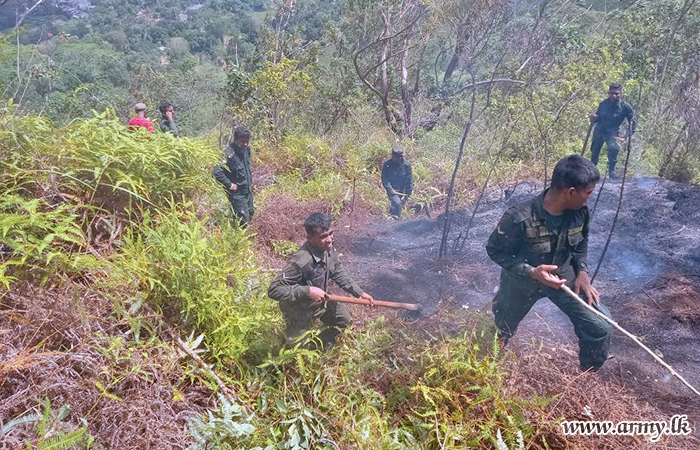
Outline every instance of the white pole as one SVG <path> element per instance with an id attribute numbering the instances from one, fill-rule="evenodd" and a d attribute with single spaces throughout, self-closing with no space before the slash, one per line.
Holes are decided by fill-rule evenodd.
<path id="1" fill-rule="evenodd" d="M 567 285 L 562 285 L 561 289 L 571 297 L 579 302 L 592 312 L 609 323 L 615 328 L 630 338 L 653 357 L 658 362 L 667 369 L 697 395 L 700 396 L 700 392 L 690 384 L 669 365 L 662 360 L 662 359 L 646 346 L 635 336 L 627 331 L 610 318 L 605 315 L 590 305 L 574 292 Z"/>

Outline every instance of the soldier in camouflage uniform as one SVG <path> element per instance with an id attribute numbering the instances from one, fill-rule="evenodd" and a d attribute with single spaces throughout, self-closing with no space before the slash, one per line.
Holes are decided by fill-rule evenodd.
<path id="1" fill-rule="evenodd" d="M 401 217 L 402 204 L 406 202 L 412 193 L 412 187 L 413 181 L 411 165 L 404 159 L 405 153 L 403 149 L 395 146 L 392 150 L 392 156 L 390 160 L 386 161 L 383 165 L 381 173 L 382 184 L 387 192 L 391 205 L 389 212 L 392 217 L 397 218 Z"/>
<path id="2" fill-rule="evenodd" d="M 615 168 L 620 147 L 618 141 L 624 141 L 624 138 L 618 136 L 620 126 L 626 118 L 628 121 L 628 136 L 635 132 L 637 122 L 632 109 L 630 105 L 622 99 L 622 89 L 619 83 L 610 84 L 608 98 L 600 103 L 596 113 L 592 115 L 590 119 L 595 125 L 591 145 L 591 161 L 597 166 L 603 143 L 606 143 L 608 156 L 608 176 L 612 179 L 619 178 L 615 172 Z"/>
<path id="3" fill-rule="evenodd" d="M 546 296 L 570 318 L 579 339 L 579 359 L 581 370 L 599 369 L 606 360 L 612 328 L 610 324 L 595 315 L 559 288 L 565 283 L 605 314 L 610 317 L 608 309 L 600 302 L 598 292 L 591 284 L 588 275 L 587 251 L 590 215 L 586 203 L 600 177 L 598 169 L 590 162 L 577 154 L 563 158 L 557 164 L 552 175 L 551 188 L 534 198 L 508 209 L 488 240 L 487 251 L 491 259 L 502 267 L 499 290 L 493 301 L 492 307 L 502 343 L 506 343 L 515 333 L 519 324 L 538 299 Z"/>
<path id="4" fill-rule="evenodd" d="M 350 324 L 351 320 L 349 313 L 343 304 L 326 300 L 329 280 L 333 280 L 345 291 L 357 297 L 373 302 L 372 296 L 364 292 L 345 271 L 333 246 L 333 231 L 330 219 L 325 213 L 313 213 L 305 221 L 305 228 L 307 235 L 307 242 L 292 256 L 290 261 L 276 277 L 269 287 L 268 296 L 278 301 L 286 323 L 286 336 L 288 344 L 292 344 L 307 331 L 311 329 L 316 318 L 320 318 L 326 326 L 321 332 L 319 337 L 324 348 L 328 348 L 334 344 L 337 335 Z"/>
<path id="5" fill-rule="evenodd" d="M 179 129 L 174 119 L 175 114 L 174 107 L 169 101 L 164 101 L 159 105 L 159 109 L 162 115 L 160 122 L 160 127 L 162 132 L 166 133 L 168 132 L 172 133 L 174 137 L 180 137 Z"/>
<path id="6" fill-rule="evenodd" d="M 226 160 L 221 165 L 214 167 L 212 173 L 216 180 L 224 186 L 233 210 L 234 216 L 241 226 L 245 226 L 252 218 L 255 212 L 253 200 L 251 164 L 251 152 L 249 145 L 251 134 L 247 127 L 239 126 L 234 129 L 234 138 L 225 151 Z"/>

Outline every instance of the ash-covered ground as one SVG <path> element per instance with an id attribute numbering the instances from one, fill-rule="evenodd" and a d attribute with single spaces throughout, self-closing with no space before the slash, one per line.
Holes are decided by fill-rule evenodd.
<path id="1" fill-rule="evenodd" d="M 594 284 L 601 293 L 602 301 L 610 308 L 614 320 L 659 354 L 694 386 L 700 388 L 700 187 L 680 184 L 656 178 L 629 178 L 625 184 L 622 207 L 612 239 Z M 486 240 L 506 208 L 540 192 L 542 182 L 519 183 L 507 199 L 502 189 L 491 189 L 482 201 L 462 251 L 441 260 L 437 258 L 443 219 L 421 215 L 402 221 L 381 220 L 360 231 L 341 225 L 337 235 L 337 245 L 345 254 L 349 270 L 363 287 L 377 299 L 419 303 L 424 315 L 439 314 L 447 308 L 466 308 L 477 313 L 488 311 L 497 286 L 500 268 L 488 258 L 485 249 Z M 700 399 L 627 337 L 615 330 L 611 348 L 611 357 L 598 375 L 602 381 L 620 384 L 638 393 L 639 397 L 669 414 L 688 414 L 696 431 L 700 425 Z M 508 346 L 518 358 L 539 348 L 550 352 L 571 354 L 572 364 L 577 364 L 577 339 L 568 318 L 547 299 L 541 299 L 521 324 L 518 333 Z M 615 215 L 622 183 L 617 180 L 605 182 L 593 217 L 589 245 L 589 257 L 592 273 L 598 263 Z M 460 211 L 455 214 L 449 246 L 451 251 L 455 237 L 465 230 L 472 211 Z M 391 313 L 386 310 L 368 313 L 363 309 L 360 317 Z M 600 183 L 589 204 L 592 211 L 600 188 Z"/>

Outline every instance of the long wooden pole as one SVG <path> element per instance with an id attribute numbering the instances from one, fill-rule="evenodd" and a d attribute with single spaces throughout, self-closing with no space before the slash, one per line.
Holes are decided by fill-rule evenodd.
<path id="1" fill-rule="evenodd" d="M 588 145 L 588 141 L 592 131 L 594 124 L 594 122 L 590 122 L 585 139 L 583 145 L 582 151 L 581 152 L 581 156 L 584 156 L 586 150 Z"/>
<path id="2" fill-rule="evenodd" d="M 374 306 L 379 306 L 393 308 L 403 309 L 415 311 L 419 310 L 419 305 L 416 304 L 392 302 L 379 300 L 374 300 L 373 303 Z M 359 298 L 349 297 L 334 295 L 328 295 L 327 300 L 344 303 L 361 304 L 361 305 L 370 306 L 370 302 L 367 300 Z"/>
<path id="3" fill-rule="evenodd" d="M 671 367 L 650 349 L 646 346 L 635 336 L 623 328 L 610 318 L 591 306 L 567 286 L 563 285 L 561 289 L 567 294 L 580 303 L 596 315 L 612 325 L 615 328 L 630 338 L 638 345 L 648 353 L 658 362 L 667 369 L 693 392 L 700 397 L 700 392 L 695 388 Z"/>

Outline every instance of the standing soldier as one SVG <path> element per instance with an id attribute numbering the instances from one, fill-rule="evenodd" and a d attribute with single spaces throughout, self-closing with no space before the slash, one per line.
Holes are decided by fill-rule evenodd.
<path id="1" fill-rule="evenodd" d="M 622 100 L 622 86 L 618 83 L 614 83 L 609 86 L 608 98 L 600 103 L 597 112 L 590 117 L 591 122 L 595 123 L 595 128 L 591 144 L 591 161 L 597 166 L 603 143 L 607 144 L 608 164 L 608 177 L 612 179 L 619 178 L 615 171 L 617 157 L 620 147 L 618 141 L 624 141 L 625 138 L 619 136 L 619 128 L 626 117 L 628 121 L 628 129 L 627 136 L 631 136 L 635 131 L 637 123 L 632 108 L 626 101 Z"/>
<path id="2" fill-rule="evenodd" d="M 486 249 L 491 259 L 502 267 L 499 290 L 493 301 L 492 307 L 500 339 L 503 345 L 514 335 L 519 324 L 538 299 L 547 297 L 570 318 L 579 339 L 579 357 L 581 370 L 597 370 L 606 362 L 612 326 L 591 312 L 560 289 L 565 283 L 577 293 L 582 292 L 590 305 L 595 302 L 595 307 L 605 315 L 610 316 L 608 309 L 599 301 L 599 292 L 591 285 L 588 273 L 587 249 L 590 217 L 586 203 L 600 178 L 597 168 L 589 161 L 578 155 L 572 155 L 559 160 L 552 175 L 551 187 L 538 196 L 507 210 L 489 239 Z"/>
<path id="3" fill-rule="evenodd" d="M 325 213 L 313 213 L 307 217 L 304 224 L 307 235 L 307 241 L 291 258 L 289 262 L 269 286 L 268 296 L 278 301 L 286 323 L 286 336 L 288 344 L 292 344 L 301 336 L 312 327 L 317 317 L 327 326 L 321 332 L 319 337 L 324 348 L 332 346 L 335 342 L 336 336 L 350 324 L 351 318 L 345 306 L 341 303 L 326 301 L 329 279 L 333 281 L 344 290 L 354 296 L 373 302 L 372 296 L 364 292 L 345 271 L 333 246 L 333 231 L 330 218 Z"/>
<path id="4" fill-rule="evenodd" d="M 175 111 L 174 110 L 174 106 L 168 101 L 164 101 L 159 105 L 159 109 L 162 115 L 160 122 L 160 126 L 161 130 L 165 133 L 169 132 L 173 134 L 174 137 L 180 137 L 180 135 L 178 127 L 174 120 Z"/>
<path id="5" fill-rule="evenodd" d="M 401 216 L 402 204 L 406 202 L 412 193 L 412 189 L 413 181 L 411 165 L 404 159 L 405 153 L 403 148 L 397 147 L 393 147 L 391 159 L 387 161 L 383 164 L 381 175 L 382 184 L 386 191 L 391 204 L 389 212 L 392 218 L 399 219 Z"/>
<path id="6" fill-rule="evenodd" d="M 251 159 L 251 151 L 249 147 L 251 132 L 245 126 L 237 126 L 234 131 L 234 138 L 225 151 L 225 160 L 222 165 L 215 166 L 212 173 L 216 180 L 224 186 L 233 210 L 234 216 L 241 226 L 246 226 L 254 214 L 254 208 L 252 186 Z"/>

